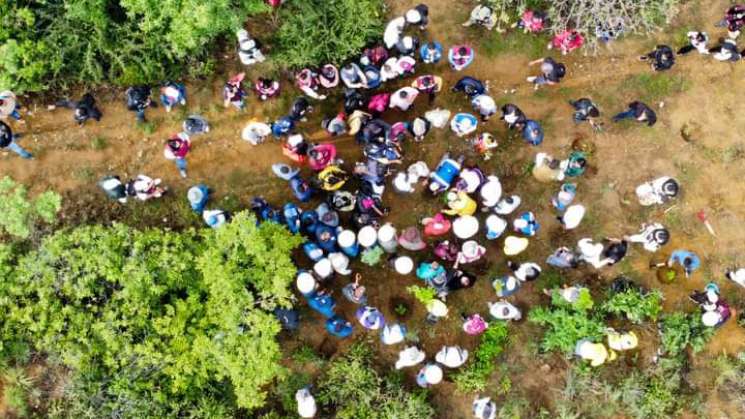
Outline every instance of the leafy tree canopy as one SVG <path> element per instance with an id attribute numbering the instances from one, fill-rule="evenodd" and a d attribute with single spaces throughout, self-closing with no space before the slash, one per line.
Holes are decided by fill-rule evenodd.
<path id="1" fill-rule="evenodd" d="M 61 197 L 55 192 L 45 192 L 32 199 L 28 197 L 27 189 L 7 176 L 0 180 L 0 234 L 4 232 L 12 236 L 25 239 L 31 235 L 37 221 L 42 220 L 48 223 L 53 222 L 61 206 Z"/>
<path id="2" fill-rule="evenodd" d="M 231 407 L 250 409 L 262 406 L 266 395 L 263 388 L 282 372 L 280 347 L 275 339 L 281 326 L 269 311 L 278 306 L 290 306 L 291 293 L 288 288 L 296 273 L 289 252 L 302 241 L 278 224 L 265 223 L 257 227 L 254 216 L 240 212 L 231 223 L 216 230 L 176 232 L 156 230 L 139 231 L 123 225 L 82 227 L 57 233 L 45 239 L 38 249 L 23 255 L 13 254 L 7 246 L 0 247 L 0 271 L 5 279 L 0 287 L 0 307 L 5 314 L 0 321 L 4 356 L 24 340 L 34 349 L 71 370 L 73 376 L 69 409 L 84 417 L 86 412 L 96 412 L 98 416 L 141 417 L 172 417 L 202 410 L 229 413 Z"/>

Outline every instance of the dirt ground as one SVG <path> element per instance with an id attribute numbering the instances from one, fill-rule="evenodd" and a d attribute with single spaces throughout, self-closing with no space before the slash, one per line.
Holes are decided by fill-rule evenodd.
<path id="1" fill-rule="evenodd" d="M 736 180 L 745 177 L 745 143 L 740 136 L 745 129 L 745 117 L 739 110 L 739 95 L 745 76 L 745 63 L 727 64 L 696 55 L 680 58 L 674 68 L 661 76 L 667 87 L 650 92 L 643 76 L 651 74 L 650 67 L 636 59 L 660 41 L 680 47 L 682 33 L 694 28 L 708 30 L 714 40 L 725 33 L 713 25 L 728 2 L 716 0 L 702 9 L 690 3 L 668 31 L 612 43 L 592 57 L 576 53 L 558 59 L 567 65 L 567 75 L 560 85 L 534 91 L 524 80 L 535 70 L 527 67 L 529 60 L 556 53 L 537 48 L 498 50 L 503 35 L 461 26 L 474 2 L 465 1 L 429 0 L 431 23 L 424 36 L 449 45 L 466 41 L 476 47 L 476 60 L 464 73 L 454 73 L 444 61 L 435 66 L 419 66 L 417 74 L 435 73 L 445 78 L 445 91 L 464 74 L 490 81 L 490 92 L 500 104 L 514 102 L 546 128 L 546 140 L 534 148 L 511 136 L 496 117 L 478 128 L 500 138 L 499 151 L 487 163 L 478 158 L 466 143 L 446 130 L 433 130 L 422 144 L 406 143 L 404 168 L 418 159 L 434 166 L 444 151 L 467 154 L 467 162 L 499 176 L 507 193 L 518 193 L 524 200 L 521 209 L 535 211 L 543 228 L 520 260 L 542 262 L 559 245 L 573 246 L 581 237 L 615 237 L 636 232 L 642 222 L 659 221 L 671 229 L 672 241 L 656 256 L 634 246 L 620 266 L 598 272 L 588 267 L 566 275 L 567 282 L 581 282 L 599 291 L 620 274 L 631 275 L 645 286 L 663 291 L 666 310 L 695 310 L 686 296 L 714 280 L 738 310 L 745 309 L 745 291 L 723 278 L 724 269 L 745 264 L 741 246 L 745 222 L 744 187 Z M 196 226 L 200 221 L 188 211 L 184 194 L 191 185 L 204 182 L 217 192 L 220 207 L 232 209 L 247 205 L 252 196 L 262 195 L 277 206 L 292 198 L 288 187 L 270 173 L 270 164 L 284 161 L 278 141 L 254 147 L 240 140 L 240 129 L 251 119 L 270 120 L 286 112 L 299 92 L 284 79 L 281 98 L 262 104 L 253 97 L 244 113 L 223 109 L 219 97 L 224 75 L 189 85 L 188 112 L 181 107 L 168 114 L 161 108 L 146 111 L 151 127 L 135 127 L 134 115 L 126 110 L 122 93 L 99 93 L 104 120 L 77 128 L 69 110 L 47 110 L 44 102 L 29 105 L 27 126 L 13 126 L 25 135 L 20 142 L 37 157 L 27 162 L 6 153 L 0 155 L 0 174 L 13 176 L 36 192 L 51 188 L 65 194 L 64 223 L 123 221 L 139 225 Z M 489 265 L 483 268 L 476 287 L 448 298 L 452 316 L 434 326 L 425 326 L 423 308 L 407 294 L 404 287 L 418 283 L 414 276 L 403 278 L 383 267 L 371 268 L 355 265 L 363 274 L 369 300 L 394 319 L 392 299 L 407 299 L 411 308 L 405 321 L 430 356 L 444 344 L 458 344 L 471 350 L 479 341 L 461 333 L 459 312 L 487 312 L 486 302 L 497 300 L 490 285 L 493 276 L 507 272 L 500 241 L 488 243 Z M 568 362 L 559 355 L 536 354 L 540 329 L 523 321 L 512 326 L 513 340 L 500 366 L 511 378 L 513 391 L 537 405 L 551 407 L 564 384 Z M 591 149 L 590 170 L 580 179 L 576 202 L 585 204 L 589 212 L 579 229 L 566 233 L 555 220 L 549 200 L 559 186 L 538 183 L 526 172 L 536 152 L 543 151 L 560 158 L 568 154 L 577 138 Z M 106 201 L 94 183 L 105 174 L 118 174 L 125 178 L 142 173 L 161 178 L 174 192 L 158 203 L 130 203 L 125 207 Z M 167 134 L 179 131 L 182 119 L 189 113 L 203 114 L 214 128 L 207 135 L 197 138 L 188 159 L 189 179 L 181 179 L 174 165 L 163 158 L 162 147 Z M 691 249 L 702 257 L 703 267 L 690 278 L 667 285 L 657 282 L 648 264 L 679 248 Z M 672 205 L 648 210 L 638 206 L 633 191 L 638 184 L 665 174 L 681 181 L 683 193 Z M 389 220 L 401 229 L 436 211 L 443 203 L 421 195 L 409 200 L 386 191 L 385 203 L 392 208 Z M 326 139 L 318 121 L 338 111 L 341 102 L 332 98 L 317 105 L 310 120 L 299 127 L 311 139 L 333 141 L 348 166 L 361 154 L 353 138 Z M 320 318 L 301 306 L 304 323 L 299 335 L 286 337 L 288 349 L 306 342 L 329 356 L 349 343 L 326 338 Z M 719 329 L 703 354 L 696 355 L 694 366 L 703 368 L 718 354 L 745 351 L 745 331 L 732 320 Z M 451 382 L 435 387 L 433 399 L 443 418 L 469 418 L 473 395 L 458 394 Z M 657 110 L 659 121 L 652 129 L 628 123 L 612 124 L 609 117 L 640 97 Z M 591 97 L 600 107 L 605 128 L 600 134 L 572 121 L 568 99 Z M 512 300 L 524 309 L 547 302 L 537 282 L 526 285 Z M 635 359 L 640 369 L 651 362 L 657 346 L 656 330 L 642 329 L 643 345 Z M 464 97 L 445 92 L 439 94 L 433 106 L 470 113 L 470 105 Z M 710 393 L 706 402 L 713 417 L 742 417 L 742 412 Z M 429 108 L 422 97 L 408 114 L 390 113 L 384 116 L 390 122 L 412 118 Z M 352 319 L 355 307 L 343 300 L 338 291 L 347 281 L 339 277 L 334 285 L 342 313 Z M 393 365 L 398 351 L 377 344 L 382 365 Z M 705 209 L 718 235 L 713 238 L 694 214 Z M 391 15 L 399 14 L 419 1 L 393 1 Z M 236 57 L 226 56 L 227 73 L 241 70 Z M 701 389 L 711 388 L 711 377 L 699 373 Z M 266 67 L 247 69 L 249 80 L 266 71 Z M 383 87 L 391 91 L 411 81 L 407 80 Z M 375 343 L 378 337 L 368 333 L 367 339 Z"/>

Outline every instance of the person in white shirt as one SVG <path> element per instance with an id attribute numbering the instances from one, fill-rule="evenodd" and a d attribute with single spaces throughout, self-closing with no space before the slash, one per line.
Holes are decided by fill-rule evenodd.
<path id="1" fill-rule="evenodd" d="M 735 270 L 730 270 L 725 273 L 726 277 L 739 285 L 745 288 L 745 268 L 740 268 Z"/>
<path id="2" fill-rule="evenodd" d="M 636 188 L 636 194 L 639 201 L 642 206 L 649 206 L 662 204 L 678 196 L 680 191 L 679 183 L 674 179 L 668 176 L 664 176 L 640 185 Z"/>
<path id="3" fill-rule="evenodd" d="M 709 38 L 708 34 L 705 32 L 692 31 L 687 33 L 687 39 L 689 40 L 689 44 L 681 48 L 677 51 L 677 55 L 684 55 L 696 50 L 701 54 L 709 55 L 709 51 L 707 45 Z"/>
<path id="4" fill-rule="evenodd" d="M 408 86 L 400 89 L 393 93 L 390 99 L 389 106 L 391 108 L 397 108 L 403 111 L 407 111 L 411 106 L 420 92 L 416 89 Z"/>
<path id="5" fill-rule="evenodd" d="M 516 307 L 508 302 L 504 300 L 500 300 L 494 303 L 488 303 L 490 315 L 496 319 L 501 320 L 511 320 L 518 321 L 522 318 L 522 314 L 520 310 Z"/>
<path id="6" fill-rule="evenodd" d="M 425 353 L 415 346 L 410 346 L 400 351 L 398 360 L 396 361 L 395 368 L 399 370 L 406 367 L 410 367 L 416 365 L 420 363 L 425 359 L 426 355 Z"/>
<path id="7" fill-rule="evenodd" d="M 302 418 L 314 418 L 317 412 L 317 407 L 316 402 L 313 396 L 307 387 L 301 389 L 296 392 L 295 398 L 297 402 L 297 407 L 298 415 Z"/>
<path id="8" fill-rule="evenodd" d="M 497 410 L 496 405 L 489 397 L 475 399 L 473 403 L 473 414 L 475 418 L 480 419 L 495 419 Z"/>
<path id="9" fill-rule="evenodd" d="M 624 237 L 624 239 L 632 243 L 639 243 L 643 244 L 644 249 L 650 252 L 655 252 L 669 241 L 670 237 L 669 231 L 660 223 L 654 223 L 650 224 L 643 224 L 640 232 L 634 235 Z"/>
<path id="10" fill-rule="evenodd" d="M 436 354 L 435 359 L 437 362 L 449 368 L 457 368 L 463 365 L 467 361 L 469 353 L 468 351 L 458 346 L 443 346 L 441 350 Z"/>

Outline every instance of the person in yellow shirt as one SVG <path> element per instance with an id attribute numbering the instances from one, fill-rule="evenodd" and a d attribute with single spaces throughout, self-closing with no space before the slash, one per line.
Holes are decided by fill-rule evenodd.
<path id="1" fill-rule="evenodd" d="M 465 191 L 450 191 L 447 197 L 449 209 L 443 210 L 442 213 L 449 215 L 456 215 L 460 216 L 467 215 L 473 215 L 477 209 L 477 204 Z"/>
<path id="2" fill-rule="evenodd" d="M 591 366 L 595 367 L 603 364 L 607 361 L 612 361 L 616 359 L 616 353 L 612 350 L 609 351 L 602 343 L 594 343 L 587 339 L 583 339 L 578 341 L 575 348 L 575 354 L 585 360 L 590 360 Z"/>

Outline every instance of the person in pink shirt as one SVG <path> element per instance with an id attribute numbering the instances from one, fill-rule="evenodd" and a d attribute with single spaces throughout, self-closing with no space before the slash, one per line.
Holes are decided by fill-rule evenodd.
<path id="1" fill-rule="evenodd" d="M 321 171 L 333 162 L 336 157 L 336 148 L 333 144 L 323 143 L 325 144 L 314 145 L 308 152 L 308 163 L 311 169 L 315 171 Z"/>
<path id="2" fill-rule="evenodd" d="M 187 178 L 186 169 L 186 156 L 190 150 L 191 146 L 190 137 L 184 132 L 172 135 L 165 143 L 164 152 L 166 159 L 174 161 L 178 169 L 180 174 L 183 178 Z"/>
<path id="3" fill-rule="evenodd" d="M 555 48 L 560 50 L 563 56 L 570 52 L 581 47 L 584 43 L 584 37 L 576 30 L 571 30 L 566 30 L 554 36 L 554 37 L 548 47 L 550 49 Z"/>

